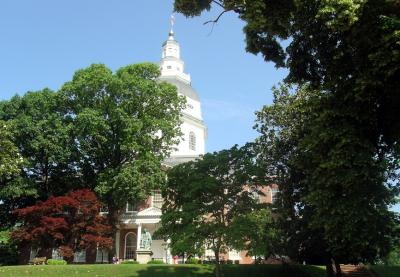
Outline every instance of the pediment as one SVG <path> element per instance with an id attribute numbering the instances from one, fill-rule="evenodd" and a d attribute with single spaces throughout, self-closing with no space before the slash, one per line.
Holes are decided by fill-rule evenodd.
<path id="1" fill-rule="evenodd" d="M 160 209 L 156 207 L 150 207 L 148 208 L 143 210 L 137 213 L 137 217 L 150 216 L 161 216 L 162 214 L 161 209 Z"/>

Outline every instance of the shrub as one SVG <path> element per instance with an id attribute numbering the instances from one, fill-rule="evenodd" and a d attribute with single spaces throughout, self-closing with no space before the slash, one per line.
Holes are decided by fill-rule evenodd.
<path id="1" fill-rule="evenodd" d="M 128 261 L 123 261 L 119 263 L 121 264 L 139 264 L 139 262 L 135 261 L 134 261 L 126 260 Z"/>
<path id="2" fill-rule="evenodd" d="M 65 265 L 68 263 L 64 260 L 58 260 L 52 259 L 48 259 L 47 262 L 48 265 Z"/>
<path id="3" fill-rule="evenodd" d="M 192 257 L 193 258 L 188 258 L 185 263 L 188 264 L 200 264 L 201 262 L 200 260 Z"/>
<path id="4" fill-rule="evenodd" d="M 5 231 L 0 231 L 0 266 L 3 265 L 14 265 L 18 264 L 18 251 L 17 244 L 16 244 L 11 240 L 10 239 L 10 231 L 8 230 L 3 230 Z"/>
<path id="5" fill-rule="evenodd" d="M 148 264 L 163 264 L 165 263 L 161 260 L 152 260 L 148 262 L 146 263 Z"/>

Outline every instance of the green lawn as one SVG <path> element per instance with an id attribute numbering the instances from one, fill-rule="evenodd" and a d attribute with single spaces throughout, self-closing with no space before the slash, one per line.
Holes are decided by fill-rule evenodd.
<path id="1" fill-rule="evenodd" d="M 72 276 L 103 277 L 192 277 L 213 277 L 213 271 L 214 267 L 210 265 L 130 265 L 76 265 L 54 266 L 44 265 L 46 266 L 10 266 L 0 267 L 0 277 L 7 277 L 30 276 L 39 277 L 68 277 Z M 325 272 L 323 268 L 309 266 L 283 267 L 279 265 L 225 265 L 223 268 L 223 276 L 228 277 L 320 277 L 324 277 Z"/>
<path id="2" fill-rule="evenodd" d="M 400 275 L 400 266 L 370 266 L 370 270 L 371 269 L 380 277 L 399 277 Z"/>

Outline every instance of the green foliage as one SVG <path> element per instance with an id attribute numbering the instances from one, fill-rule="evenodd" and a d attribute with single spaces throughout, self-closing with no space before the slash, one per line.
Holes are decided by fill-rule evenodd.
<path id="1" fill-rule="evenodd" d="M 188 258 L 185 262 L 185 264 L 201 264 L 201 260 L 200 260 L 196 258 L 190 257 L 192 258 Z"/>
<path id="2" fill-rule="evenodd" d="M 1 230 L 0 233 L 0 266 L 3 265 L 14 265 L 18 263 L 18 251 L 17 246 L 10 238 L 11 231 L 9 230 Z"/>
<path id="3" fill-rule="evenodd" d="M 139 201 L 145 199 L 151 191 L 164 183 L 165 175 L 161 167 L 161 162 L 170 152 L 174 144 L 178 142 L 180 117 L 180 113 L 184 105 L 184 98 L 178 95 L 174 86 L 155 80 L 159 75 L 159 70 L 157 66 L 152 64 L 131 65 L 121 68 L 114 74 L 105 65 L 93 65 L 88 68 L 77 71 L 72 80 L 64 85 L 60 92 L 60 97 L 65 104 L 66 116 L 74 126 L 75 151 L 79 158 L 76 162 L 81 170 L 84 183 L 93 184 L 96 190 L 106 201 L 109 206 L 110 215 L 125 205 L 127 201 Z"/>
<path id="4" fill-rule="evenodd" d="M 65 193 L 71 188 L 65 184 L 70 180 L 65 179 L 67 175 L 75 173 L 68 167 L 71 157 L 71 146 L 72 144 L 70 135 L 71 125 L 64 120 L 63 116 L 59 112 L 59 108 L 61 104 L 58 100 L 58 94 L 48 89 L 35 92 L 28 92 L 23 97 L 15 96 L 9 101 L 4 101 L 0 107 L 0 119 L 6 120 L 10 123 L 14 136 L 14 140 L 19 149 L 20 154 L 24 157 L 23 171 L 18 178 L 9 184 L 6 196 L 15 198 L 25 196 L 40 196 L 47 197 L 52 194 Z"/>
<path id="5" fill-rule="evenodd" d="M 266 207 L 259 210 L 255 210 L 243 215 L 237 217 L 232 221 L 230 231 L 231 233 L 229 237 L 231 246 L 235 249 L 247 250 L 249 256 L 263 257 L 267 258 L 277 252 L 277 242 L 279 239 L 278 231 L 275 225 L 270 207 Z"/>
<path id="6" fill-rule="evenodd" d="M 12 134 L 10 130 L 10 126 L 8 126 L 6 122 L 0 120 L 0 183 L 4 183 L 5 181 L 19 172 L 21 163 L 22 163 L 22 158 L 18 152 L 17 148 L 13 142 Z"/>
<path id="7" fill-rule="evenodd" d="M 241 248 L 245 247 L 242 238 L 246 236 L 246 231 L 237 224 L 232 224 L 236 219 L 260 208 L 251 191 L 258 191 L 258 184 L 248 182 L 257 170 L 252 145 L 249 144 L 241 148 L 235 146 L 228 150 L 206 154 L 198 160 L 178 165 L 168 172 L 168 181 L 166 187 L 162 190 L 165 201 L 163 208 L 164 212 L 161 218 L 161 227 L 159 233 L 171 239 L 171 246 L 173 254 L 198 254 L 204 246 L 212 250 L 215 254 L 217 265 L 219 260 L 219 254 L 225 252 L 232 242 L 242 241 Z M 219 267 L 217 266 L 217 277 Z M 236 248 L 239 243 L 235 243 Z"/>
<path id="8" fill-rule="evenodd" d="M 374 272 L 376 276 L 383 277 L 396 277 L 400 275 L 400 266 L 388 266 L 377 265 L 373 266 L 368 267 Z"/>
<path id="9" fill-rule="evenodd" d="M 147 264 L 166 264 L 161 260 L 150 260 L 152 261 L 148 261 Z"/>
<path id="10" fill-rule="evenodd" d="M 9 243 L 10 239 L 10 234 L 12 233 L 8 230 L 1 230 L 0 233 L 0 244 L 4 244 Z"/>
<path id="11" fill-rule="evenodd" d="M 278 206 L 280 217 L 280 225 L 287 243 L 286 253 L 299 261 L 318 258 L 323 260 L 332 257 L 342 263 L 371 262 L 387 254 L 397 236 L 397 216 L 387 208 L 393 202 L 396 189 L 391 185 L 395 181 L 397 166 L 391 158 L 392 152 L 382 153 L 380 147 L 374 147 L 376 143 L 360 135 L 360 128 L 347 110 L 337 111 L 326 108 L 337 104 L 337 100 L 330 95 L 306 86 L 301 87 L 291 94 L 289 86 L 274 90 L 274 104 L 263 108 L 258 114 L 258 129 L 262 135 L 258 141 L 262 153 L 260 162 L 268 169 L 267 176 L 279 185 L 281 198 Z"/>
<path id="12" fill-rule="evenodd" d="M 394 247 L 389 253 L 383 260 L 383 261 L 385 265 L 394 266 L 400 266 L 400 247 Z"/>
<path id="13" fill-rule="evenodd" d="M 139 262 L 135 261 L 125 260 L 127 261 L 123 261 L 119 264 L 139 264 Z"/>
<path id="14" fill-rule="evenodd" d="M 65 265 L 68 263 L 64 260 L 58 260 L 52 259 L 48 259 L 47 261 L 47 265 Z"/>

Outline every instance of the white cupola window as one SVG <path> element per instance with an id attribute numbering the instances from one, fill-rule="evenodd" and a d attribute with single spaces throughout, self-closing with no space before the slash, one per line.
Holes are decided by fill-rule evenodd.
<path id="1" fill-rule="evenodd" d="M 189 149 L 195 151 L 196 149 L 196 137 L 194 132 L 190 132 L 189 135 Z"/>

